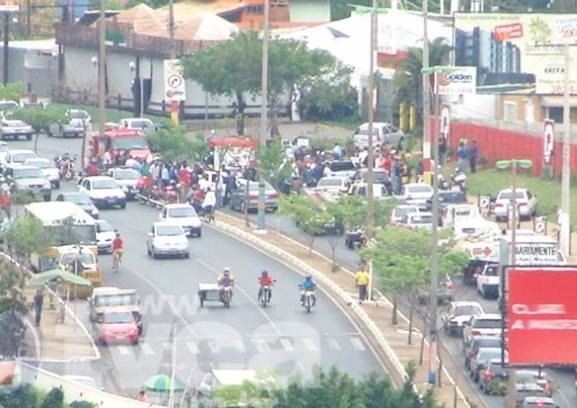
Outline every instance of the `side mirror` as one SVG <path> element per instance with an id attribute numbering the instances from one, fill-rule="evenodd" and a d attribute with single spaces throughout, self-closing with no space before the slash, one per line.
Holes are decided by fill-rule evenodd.
<path id="1" fill-rule="evenodd" d="M 149 232 L 148 235 L 149 237 L 153 237 L 155 235 L 151 232 Z"/>

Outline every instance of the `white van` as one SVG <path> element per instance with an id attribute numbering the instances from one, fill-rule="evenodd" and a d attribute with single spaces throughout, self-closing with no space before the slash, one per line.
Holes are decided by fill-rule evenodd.
<path id="1" fill-rule="evenodd" d="M 271 373 L 271 375 L 254 370 L 240 369 L 213 369 L 210 373 L 206 374 L 200 383 L 197 388 L 197 397 L 202 398 L 212 398 L 217 389 L 222 387 L 242 385 L 245 381 L 256 383 L 270 382 L 274 385 L 277 381 L 276 377 Z"/>
<path id="2" fill-rule="evenodd" d="M 373 122 L 373 142 L 375 147 L 378 147 L 388 143 L 396 147 L 404 140 L 404 133 L 389 123 L 383 122 Z M 353 136 L 353 143 L 356 148 L 368 148 L 368 123 L 364 123 L 358 127 Z"/>

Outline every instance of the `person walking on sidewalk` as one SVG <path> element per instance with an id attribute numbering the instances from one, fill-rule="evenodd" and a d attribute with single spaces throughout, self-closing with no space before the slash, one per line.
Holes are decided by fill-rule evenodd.
<path id="1" fill-rule="evenodd" d="M 43 291 L 40 289 L 38 289 L 33 299 L 33 302 L 35 314 L 35 326 L 38 327 L 40 326 L 41 318 L 43 303 Z"/>
<path id="2" fill-rule="evenodd" d="M 355 278 L 355 283 L 358 290 L 359 304 L 368 299 L 368 295 L 367 290 L 369 284 L 370 278 L 369 272 L 367 270 L 365 265 L 363 265 L 360 270 L 356 273 Z"/>

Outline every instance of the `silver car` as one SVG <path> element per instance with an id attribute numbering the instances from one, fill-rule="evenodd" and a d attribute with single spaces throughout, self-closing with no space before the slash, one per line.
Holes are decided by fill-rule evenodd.
<path id="1" fill-rule="evenodd" d="M 531 217 L 536 215 L 537 207 L 537 198 L 530 190 L 523 188 L 517 188 L 515 191 L 515 200 L 518 211 L 517 216 L 521 219 L 530 219 Z M 497 196 L 495 203 L 494 210 L 495 219 L 498 221 L 506 221 L 508 218 L 513 199 L 513 192 L 511 188 L 506 188 L 508 189 L 501 190 Z"/>
<path id="2" fill-rule="evenodd" d="M 29 158 L 24 161 L 23 165 L 28 166 L 32 166 L 40 168 L 46 179 L 50 182 L 52 187 L 56 189 L 60 188 L 60 171 L 55 165 L 53 161 L 46 158 L 39 157 L 35 158 Z"/>
<path id="3" fill-rule="evenodd" d="M 417 206 L 420 210 L 427 210 L 428 206 L 428 201 L 432 198 L 433 194 L 433 190 L 431 186 L 427 184 L 423 183 L 410 183 L 403 186 L 400 196 L 400 200 L 405 204 Z"/>

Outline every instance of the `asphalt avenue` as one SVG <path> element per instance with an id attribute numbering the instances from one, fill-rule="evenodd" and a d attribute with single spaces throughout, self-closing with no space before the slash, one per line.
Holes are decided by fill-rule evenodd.
<path id="1" fill-rule="evenodd" d="M 323 293 L 318 293 L 317 308 L 309 315 L 300 307 L 298 284 L 302 279 L 298 274 L 246 245 L 209 228 L 204 229 L 202 239 L 190 239 L 191 259 L 154 260 L 146 256 L 145 240 L 151 225 L 158 217 L 158 211 L 131 201 L 125 210 L 103 210 L 100 215 L 118 229 L 124 237 L 126 250 L 118 275 L 112 271 L 112 258 L 104 254 L 98 258 L 104 270 L 106 285 L 136 289 L 140 295 L 145 322 L 144 337 L 138 346 L 116 345 L 101 348 L 103 361 L 88 363 L 46 364 L 45 367 L 61 373 L 91 375 L 105 388 L 112 391 L 130 393 L 138 390 L 147 378 L 160 372 L 169 372 L 174 358 L 177 377 L 191 385 L 197 384 L 205 374 L 214 368 L 275 368 L 284 375 L 300 373 L 305 377 L 316 364 L 327 368 L 334 365 L 358 378 L 370 372 L 383 370 L 360 332 Z M 226 266 L 230 267 L 236 278 L 236 289 L 230 310 L 217 303 L 209 303 L 200 309 L 197 294 L 198 282 L 215 282 L 217 274 Z M 269 270 L 277 279 L 271 306 L 263 309 L 256 304 L 257 278 L 263 268 Z M 79 140 L 41 139 L 38 153 L 48 158 L 66 152 L 73 154 L 80 147 Z M 89 328 L 87 308 L 86 304 L 75 307 Z M 72 183 L 62 186 L 63 191 L 76 189 Z M 25 148 L 25 142 L 17 145 Z"/>

